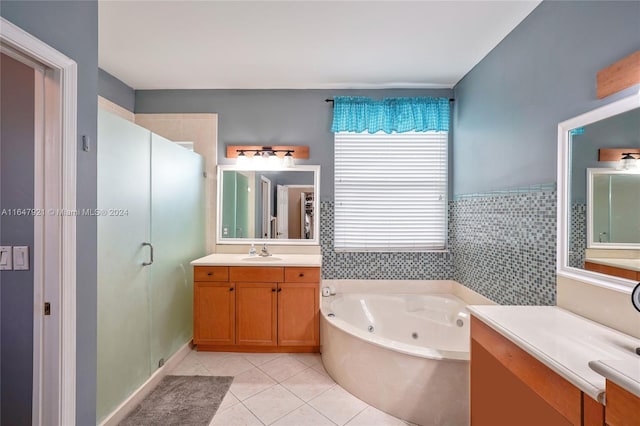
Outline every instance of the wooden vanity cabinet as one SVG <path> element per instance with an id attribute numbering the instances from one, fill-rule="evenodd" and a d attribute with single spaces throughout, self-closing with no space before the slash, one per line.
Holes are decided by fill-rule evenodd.
<path id="1" fill-rule="evenodd" d="M 499 425 L 538 426 L 572 425 L 577 426 L 602 426 L 604 422 L 604 407 L 594 400 L 525 351 L 473 316 L 471 322 L 471 381 L 470 404 L 471 426 Z"/>
<path id="2" fill-rule="evenodd" d="M 291 267 L 285 269 L 285 282 L 278 285 L 278 346 L 319 346 L 319 290 L 320 272 L 319 268 L 295 268 Z"/>
<path id="3" fill-rule="evenodd" d="M 219 345 L 233 345 L 235 341 L 235 286 L 228 281 L 228 267 L 197 267 L 194 276 L 196 280 L 194 284 L 194 342 L 198 344 Z"/>
<path id="4" fill-rule="evenodd" d="M 640 271 L 631 270 L 607 265 L 604 265 L 586 261 L 584 265 L 586 270 L 602 273 L 608 275 L 629 279 L 636 281 L 640 281 Z"/>
<path id="5" fill-rule="evenodd" d="M 198 346 L 198 350 L 264 352 L 319 352 L 319 297 L 320 267 L 208 267 L 196 266 L 194 272 L 195 281 L 194 286 L 194 343 Z M 207 270 L 204 268 L 227 268 L 227 276 L 217 271 Z M 232 295 L 223 299 L 221 288 Z M 213 280 L 225 278 L 226 282 L 213 282 Z M 199 279 L 207 279 L 210 281 L 196 281 Z M 213 291 L 213 287 L 221 289 Z"/>
<path id="6" fill-rule="evenodd" d="M 606 398 L 607 402 L 605 414 L 606 426 L 640 426 L 640 398 L 612 382 L 608 380 L 606 382 Z"/>
<path id="7" fill-rule="evenodd" d="M 242 345 L 275 346 L 277 342 L 277 284 L 265 282 L 240 282 L 236 284 L 237 291 L 236 298 L 236 344 Z"/>

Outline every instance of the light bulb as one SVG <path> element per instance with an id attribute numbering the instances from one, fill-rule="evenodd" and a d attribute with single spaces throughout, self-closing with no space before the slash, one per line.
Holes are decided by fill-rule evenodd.
<path id="1" fill-rule="evenodd" d="M 287 151 L 287 152 L 283 158 L 283 167 L 287 168 L 291 168 L 295 167 L 295 162 L 291 151 Z"/>
<path id="2" fill-rule="evenodd" d="M 245 151 L 241 151 L 238 155 L 236 163 L 238 167 L 246 168 L 250 165 L 250 161 L 249 159 L 244 152 Z"/>
<path id="3" fill-rule="evenodd" d="M 279 157 L 273 152 L 269 153 L 267 153 L 268 156 L 267 163 L 270 168 L 279 168 L 281 165 L 281 161 Z"/>
<path id="4" fill-rule="evenodd" d="M 262 155 L 262 153 L 258 152 L 256 152 L 252 158 L 252 166 L 256 168 L 257 169 L 264 167 L 266 162 Z"/>

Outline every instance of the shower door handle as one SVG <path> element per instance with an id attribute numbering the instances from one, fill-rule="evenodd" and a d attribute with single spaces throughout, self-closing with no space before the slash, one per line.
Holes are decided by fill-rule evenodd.
<path id="1" fill-rule="evenodd" d="M 152 244 L 147 242 L 142 243 L 142 246 L 149 246 L 150 250 L 150 261 L 148 262 L 143 262 L 142 265 L 144 266 L 148 266 L 153 264 L 154 260 L 154 248 Z"/>

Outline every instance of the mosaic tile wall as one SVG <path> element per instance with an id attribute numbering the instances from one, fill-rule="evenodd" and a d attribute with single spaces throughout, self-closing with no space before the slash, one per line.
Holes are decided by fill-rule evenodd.
<path id="1" fill-rule="evenodd" d="M 453 260 L 453 279 L 500 304 L 529 305 L 554 305 L 556 301 L 556 211 L 557 197 L 554 185 L 523 189 L 459 197 L 450 203 L 449 236 Z"/>
<path id="2" fill-rule="evenodd" d="M 570 224 L 569 255 L 569 266 L 584 269 L 585 252 L 587 245 L 587 227 L 586 204 L 573 204 L 571 207 Z"/>
<path id="3" fill-rule="evenodd" d="M 387 252 L 335 252 L 334 247 L 334 203 L 330 201 L 321 201 L 320 206 L 320 226 L 321 231 L 320 240 L 323 260 L 322 267 L 322 279 L 452 279 L 452 265 L 450 253 Z"/>

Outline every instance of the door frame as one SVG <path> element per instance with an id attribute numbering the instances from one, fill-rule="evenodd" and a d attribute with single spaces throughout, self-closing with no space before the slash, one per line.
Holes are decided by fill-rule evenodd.
<path id="1" fill-rule="evenodd" d="M 0 16 L 0 40 L 7 53 L 11 51 L 30 67 L 34 63 L 44 65 L 43 83 L 37 96 L 42 104 L 41 110 L 36 109 L 36 117 L 42 117 L 43 131 L 36 131 L 34 182 L 34 245 L 32 259 L 34 274 L 34 307 L 43 307 L 34 310 L 33 349 L 33 382 L 32 425 L 53 424 L 74 425 L 76 420 L 76 228 L 77 106 L 77 65 L 74 61 Z M 55 314 L 45 318 L 43 310 L 44 302 L 53 299 L 52 310 Z"/>

